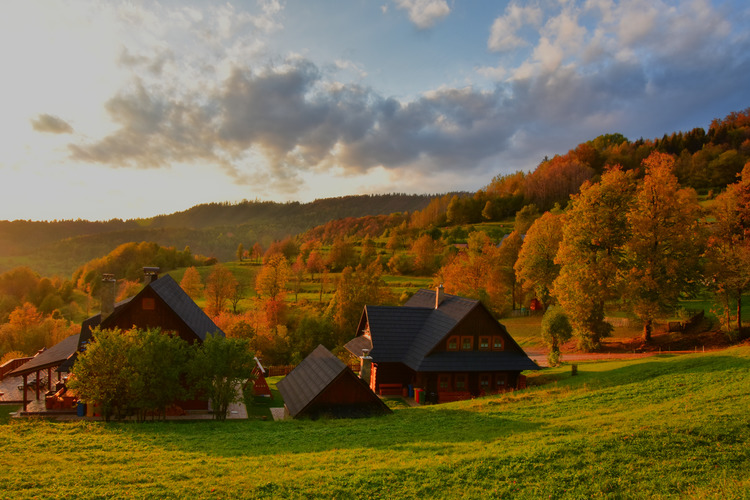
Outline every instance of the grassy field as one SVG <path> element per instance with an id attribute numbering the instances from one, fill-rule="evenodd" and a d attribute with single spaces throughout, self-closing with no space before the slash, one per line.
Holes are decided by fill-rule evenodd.
<path id="1" fill-rule="evenodd" d="M 569 366 L 548 370 L 529 379 L 535 385 L 524 391 L 451 404 L 412 408 L 396 405 L 393 415 L 373 419 L 269 422 L 257 419 L 219 423 L 210 421 L 127 424 L 92 422 L 56 423 L 41 421 L 14 421 L 0 425 L 0 498 L 535 498 L 749 498 L 750 482 L 750 345 L 714 353 L 579 365 L 579 375 L 571 378 Z"/>

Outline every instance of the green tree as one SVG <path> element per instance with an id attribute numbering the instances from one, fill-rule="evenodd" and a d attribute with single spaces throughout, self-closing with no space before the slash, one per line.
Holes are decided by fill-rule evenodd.
<path id="1" fill-rule="evenodd" d="M 230 404 L 242 401 L 242 385 L 246 380 L 254 378 L 252 371 L 255 365 L 254 356 L 250 350 L 248 340 L 240 338 L 227 338 L 215 335 L 207 335 L 205 341 L 197 348 L 193 358 L 191 372 L 194 377 L 193 382 L 195 389 L 209 398 L 212 404 L 214 419 L 221 420 L 226 419 Z"/>
<path id="2" fill-rule="evenodd" d="M 240 242 L 237 248 L 236 255 L 239 262 L 243 261 L 244 254 L 245 252 L 244 245 Z"/>
<path id="3" fill-rule="evenodd" d="M 497 263 L 499 267 L 499 278 L 506 289 L 510 290 L 511 304 L 512 309 L 516 310 L 516 304 L 520 304 L 522 298 L 520 293 L 521 289 L 518 284 L 514 267 L 521 249 L 523 241 L 519 232 L 514 230 L 501 243 L 498 249 L 498 256 Z"/>
<path id="4" fill-rule="evenodd" d="M 691 189 L 681 188 L 672 172 L 674 161 L 670 155 L 654 152 L 643 162 L 646 169 L 644 180 L 637 190 L 632 207 L 628 213 L 628 223 L 631 229 L 631 236 L 625 248 L 625 257 L 627 261 L 627 284 L 624 288 L 626 297 L 636 315 L 643 321 L 643 339 L 648 343 L 651 339 L 654 319 L 661 313 L 668 312 L 676 306 L 680 296 L 696 284 L 700 273 L 699 262 L 702 240 L 698 223 L 699 209 L 695 192 Z"/>
<path id="5" fill-rule="evenodd" d="M 560 273 L 553 285 L 554 296 L 568 313 L 581 349 L 589 351 L 598 347 L 602 338 L 610 335 L 612 326 L 604 321 L 605 301 L 619 299 L 618 279 L 625 271 L 624 249 L 631 233 L 627 215 L 632 204 L 635 190 L 634 174 L 624 172 L 619 168 L 613 168 L 604 173 L 599 183 L 584 182 L 580 194 L 573 196 L 570 207 L 563 217 L 563 238 L 555 261 L 560 265 Z"/>
<path id="6" fill-rule="evenodd" d="M 559 272 L 559 265 L 554 262 L 562 238 L 561 221 L 561 215 L 546 212 L 530 226 L 523 243 L 518 258 L 514 267 L 519 281 L 525 289 L 534 291 L 538 300 L 543 303 L 545 310 L 550 303 L 552 285 Z"/>
<path id="7" fill-rule="evenodd" d="M 514 230 L 518 232 L 521 235 L 525 235 L 536 219 L 542 216 L 535 204 L 528 204 L 516 213 L 515 219 Z"/>
<path id="8" fill-rule="evenodd" d="M 102 330 L 96 329 L 93 333 L 93 341 L 88 344 L 86 350 L 78 355 L 75 363 L 71 370 L 70 388 L 77 392 L 81 400 L 90 404 L 95 402 L 99 404 L 105 421 L 110 421 L 112 416 L 119 420 L 131 413 L 137 396 L 132 382 L 137 374 L 134 367 L 130 362 L 133 356 L 131 352 L 135 343 L 135 337 L 124 333 L 118 329 L 114 330 Z"/>
<path id="9" fill-rule="evenodd" d="M 561 307 L 553 306 L 546 311 L 542 319 L 541 326 L 541 334 L 544 341 L 549 349 L 548 360 L 550 366 L 557 366 L 561 358 L 560 349 L 560 345 L 566 342 L 572 337 L 573 329 L 567 316 Z"/>
<path id="10" fill-rule="evenodd" d="M 128 364 L 132 369 L 131 385 L 133 396 L 132 404 L 136 407 L 136 414 L 139 421 L 143 421 L 148 413 L 165 417 L 167 408 L 177 400 L 186 398 L 189 394 L 183 383 L 187 372 L 190 355 L 189 344 L 178 336 L 156 329 L 139 330 L 134 329 L 126 334 L 134 336 L 134 343 L 128 353 Z"/>

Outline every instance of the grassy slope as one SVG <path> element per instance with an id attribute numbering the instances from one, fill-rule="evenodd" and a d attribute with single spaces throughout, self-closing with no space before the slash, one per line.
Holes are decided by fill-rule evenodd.
<path id="1" fill-rule="evenodd" d="M 416 498 L 441 497 L 585 498 L 590 497 L 747 497 L 750 483 L 750 346 L 709 354 L 580 365 L 578 378 L 564 368 L 548 370 L 531 380 L 548 384 L 513 394 L 439 406 L 397 410 L 390 416 L 365 420 L 265 422 L 258 420 L 221 423 L 208 422 L 136 424 L 17 422 L 0 426 L 4 453 L 0 455 L 0 492 L 14 498 L 163 497 L 167 498 L 234 497 Z"/>

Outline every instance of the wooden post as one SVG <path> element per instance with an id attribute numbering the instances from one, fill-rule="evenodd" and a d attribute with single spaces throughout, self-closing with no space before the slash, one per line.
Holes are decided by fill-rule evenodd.
<path id="1" fill-rule="evenodd" d="M 51 373 L 52 367 L 48 367 L 47 372 L 48 372 L 47 379 L 48 382 L 47 387 L 47 391 L 50 391 L 51 389 Z"/>
<path id="2" fill-rule="evenodd" d="M 27 410 L 27 380 L 28 374 L 24 374 L 23 377 L 23 411 L 26 412 Z"/>

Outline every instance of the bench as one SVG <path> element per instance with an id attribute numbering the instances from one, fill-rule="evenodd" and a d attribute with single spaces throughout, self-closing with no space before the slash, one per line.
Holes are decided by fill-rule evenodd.
<path id="1" fill-rule="evenodd" d="M 438 399 L 439 403 L 443 403 L 471 399 L 472 397 L 471 393 L 467 391 L 454 391 L 450 392 L 446 391 L 447 392 L 438 392 Z"/>
<path id="2" fill-rule="evenodd" d="M 386 395 L 391 395 L 402 396 L 403 392 L 403 384 L 379 384 L 379 393 L 381 396 Z"/>

